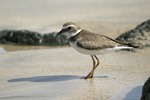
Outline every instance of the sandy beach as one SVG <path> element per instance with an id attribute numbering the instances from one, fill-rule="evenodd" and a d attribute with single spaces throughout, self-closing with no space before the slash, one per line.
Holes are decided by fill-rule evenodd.
<path id="1" fill-rule="evenodd" d="M 96 70 L 93 79 L 88 80 L 80 79 L 82 77 L 88 74 L 92 67 L 92 61 L 90 56 L 82 55 L 77 52 L 72 48 L 59 48 L 55 49 L 52 49 L 24 51 L 12 52 L 1 54 L 0 61 L 0 78 L 1 82 L 0 91 L 0 99 L 9 99 L 14 100 L 19 99 L 23 100 L 24 99 L 40 100 L 41 99 L 48 100 L 50 99 L 55 100 L 62 99 L 67 100 L 71 100 L 69 99 L 75 100 L 79 99 L 80 100 L 89 99 L 106 100 L 112 97 L 116 94 L 123 88 L 129 85 L 134 82 L 143 82 L 140 84 L 135 84 L 133 88 L 143 85 L 144 81 L 149 77 L 150 66 L 149 57 L 150 53 L 143 50 L 137 53 L 133 53 L 125 51 L 111 53 L 106 55 L 102 55 L 98 56 L 101 61 L 100 66 Z"/>
<path id="2" fill-rule="evenodd" d="M 70 47 L 60 47 L 48 49 L 47 48 L 35 50 L 27 50 L 26 47 L 19 47 L 7 46 L 7 50 L 0 47 L 0 99 L 3 100 L 93 100 L 139 100 L 141 96 L 142 91 L 142 87 L 144 83 L 150 75 L 150 49 L 146 48 L 143 50 L 138 50 L 134 53 L 126 51 L 120 51 L 111 53 L 104 55 L 98 55 L 101 62 L 100 66 L 96 70 L 94 74 L 94 78 L 86 80 L 80 78 L 87 75 L 91 71 L 92 67 L 92 60 L 90 56 L 80 54 Z M 97 0 L 82 0 L 84 1 L 78 0 L 75 1 L 71 0 L 60 0 L 62 1 L 54 0 L 28 0 L 24 1 L 16 0 L 11 1 L 7 0 L 0 0 L 0 30 L 9 29 L 17 30 L 21 30 L 25 29 L 43 33 L 58 32 L 62 27 L 65 22 L 71 21 L 75 22 L 84 29 L 106 35 L 110 37 L 115 38 L 124 32 L 134 28 L 139 24 L 144 21 L 148 20 L 150 17 L 149 8 L 150 10 L 150 1 L 146 0 L 115 0 L 111 1 Z M 22 52 L 20 48 L 24 48 Z M 9 47 L 14 48 L 9 50 Z"/>

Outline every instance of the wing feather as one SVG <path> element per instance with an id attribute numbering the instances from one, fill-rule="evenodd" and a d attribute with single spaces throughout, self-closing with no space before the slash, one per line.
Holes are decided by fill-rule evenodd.
<path id="1" fill-rule="evenodd" d="M 84 32 L 85 33 L 84 31 L 82 34 L 79 34 L 83 36 L 79 37 L 78 37 L 77 41 L 77 45 L 80 47 L 90 50 L 95 50 L 109 48 L 113 48 L 119 45 L 119 43 L 118 43 L 114 40 L 105 36 L 97 34 L 92 33 L 94 34 L 92 34 L 87 31 L 85 36 Z"/>

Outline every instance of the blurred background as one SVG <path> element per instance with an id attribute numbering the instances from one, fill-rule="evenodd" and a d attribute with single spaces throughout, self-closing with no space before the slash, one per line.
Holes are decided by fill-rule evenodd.
<path id="1" fill-rule="evenodd" d="M 57 32 L 61 30 L 63 24 L 69 21 L 77 23 L 81 28 L 101 34 L 107 35 L 108 36 L 112 38 L 115 38 L 123 33 L 136 27 L 136 26 L 144 21 L 148 20 L 150 17 L 149 8 L 150 10 L 150 0 L 94 0 L 41 0 L 0 0 L 0 50 L 11 51 L 21 50 L 40 49 L 51 48 L 60 46 L 59 44 L 61 40 L 57 41 L 60 37 L 58 37 L 54 40 L 50 38 L 55 38 L 54 34 L 57 33 Z M 50 42 L 52 43 L 50 44 L 42 45 L 33 44 L 29 43 L 29 39 L 25 40 L 31 35 L 23 35 L 19 36 L 19 34 L 25 34 L 23 33 L 36 34 L 40 34 L 33 37 L 35 37 L 39 38 L 38 42 L 41 43 L 41 41 Z M 14 43 L 8 42 L 8 37 L 7 39 L 1 38 L 7 36 L 7 34 L 9 38 L 16 32 L 18 32 L 16 36 L 15 35 L 15 39 L 18 39 L 17 42 L 24 40 L 23 43 L 19 43 L 19 44 L 15 42 Z M 53 34 L 53 35 L 49 38 L 48 38 L 49 34 Z M 44 40 L 43 41 L 43 36 L 44 37 L 46 38 L 49 40 Z M 65 37 L 61 37 L 63 39 L 67 39 Z M 52 44 L 56 39 L 56 43 Z M 24 44 L 27 40 L 28 44 Z M 67 44 L 67 40 L 66 43 Z"/>

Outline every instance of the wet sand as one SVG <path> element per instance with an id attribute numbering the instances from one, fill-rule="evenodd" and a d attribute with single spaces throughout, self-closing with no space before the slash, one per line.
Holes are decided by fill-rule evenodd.
<path id="1" fill-rule="evenodd" d="M 141 91 L 142 93 L 142 89 L 144 82 L 145 81 L 136 81 L 138 82 L 134 82 L 130 84 L 127 84 L 129 85 L 125 87 L 120 90 L 118 94 L 117 92 L 117 95 L 116 95 L 110 99 L 107 100 L 140 100 L 141 96 L 142 96 Z"/>
<path id="2" fill-rule="evenodd" d="M 105 55 L 100 55 L 98 56 L 101 62 L 100 66 L 96 70 L 94 74 L 94 78 L 89 80 L 84 80 L 79 78 L 87 75 L 91 71 L 92 67 L 92 61 L 90 56 L 84 55 L 78 53 L 72 48 L 66 47 L 68 48 L 43 49 L 41 50 L 35 50 L 10 52 L 6 52 L 2 49 L 0 50 L 4 52 L 0 54 L 0 99 L 15 100 L 19 99 L 24 100 L 24 99 L 35 100 L 51 100 L 49 99 L 57 100 L 61 99 L 62 100 L 82 100 L 86 99 L 105 100 L 117 97 L 121 95 L 124 100 L 127 98 L 131 97 L 130 93 L 136 93 L 141 91 L 141 86 L 147 79 L 150 75 L 150 64 L 149 59 L 150 53 L 150 49 L 139 50 L 135 53 L 124 51 L 116 52 Z M 82 28 L 112 37 L 112 39 L 123 33 L 135 27 L 142 22 L 149 19 L 150 14 L 149 12 L 150 6 L 150 1 L 146 0 L 122 0 L 124 1 L 116 0 L 110 1 L 94 0 L 90 1 L 90 0 L 83 1 L 79 0 L 73 1 L 64 0 L 60 1 L 54 0 L 42 0 L 42 3 L 40 0 L 26 1 L 15 0 L 11 1 L 5 0 L 1 0 L 0 7 L 1 7 L 0 12 L 0 30 L 7 29 L 26 29 L 30 30 L 44 33 L 48 33 L 54 31 L 56 32 L 60 30 L 62 26 L 62 24 L 68 21 L 72 21 L 78 23 Z M 127 90 L 122 95 L 122 88 Z M 142 82 L 137 85 L 136 82 Z M 130 87 L 130 89 L 126 89 L 126 88 Z"/>
<path id="3" fill-rule="evenodd" d="M 100 66 L 96 70 L 93 79 L 85 80 L 79 78 L 87 75 L 92 68 L 92 61 L 90 56 L 82 55 L 78 53 L 72 48 L 56 48 L 58 49 L 36 50 L 20 51 L 12 52 L 8 52 L 4 51 L 4 52 L 0 54 L 1 58 L 0 59 L 0 80 L 1 84 L 0 89 L 0 99 L 14 100 L 18 99 L 47 100 L 51 99 L 56 100 L 60 99 L 67 100 L 77 100 L 89 99 L 108 100 L 106 99 L 113 100 L 131 100 L 136 99 L 138 100 L 141 96 L 142 91 L 142 87 L 146 79 L 150 76 L 149 71 L 150 73 L 150 67 L 149 58 L 150 54 L 149 49 L 144 50 L 134 53 L 123 51 L 116 52 L 105 55 L 98 56 L 101 62 Z"/>
<path id="4" fill-rule="evenodd" d="M 36 99 L 41 100 L 45 99 L 46 100 L 53 99 L 53 100 L 57 99 L 72 100 L 94 99 L 106 100 L 112 97 L 119 92 L 122 88 L 127 86 L 133 82 L 144 81 L 149 77 L 150 73 L 150 69 L 149 64 L 150 66 L 149 58 L 150 54 L 149 50 L 144 50 L 134 53 L 123 51 L 111 53 L 106 55 L 102 55 L 98 56 L 101 62 L 100 66 L 96 70 L 94 74 L 94 78 L 89 80 L 79 79 L 82 77 L 87 75 L 92 68 L 92 61 L 90 56 L 80 54 L 72 48 L 59 48 L 55 49 L 23 51 L 11 52 L 0 54 L 0 72 L 0 80 L 1 84 L 0 89 L 0 99 L 9 99 L 13 100 L 20 99 Z M 134 85 L 137 86 L 137 84 Z"/>

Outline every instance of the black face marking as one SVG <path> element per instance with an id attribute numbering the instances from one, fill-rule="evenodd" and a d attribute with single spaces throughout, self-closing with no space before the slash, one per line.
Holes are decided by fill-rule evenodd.
<path id="1" fill-rule="evenodd" d="M 71 27 L 66 28 L 69 30 L 70 30 L 73 28 Z"/>
<path id="2" fill-rule="evenodd" d="M 71 27 L 68 27 L 62 30 L 65 32 L 66 32 L 71 30 Z"/>
<path id="3" fill-rule="evenodd" d="M 64 32 L 69 32 L 73 30 L 74 30 L 74 28 L 70 26 L 66 27 L 68 28 L 63 29 Z"/>

